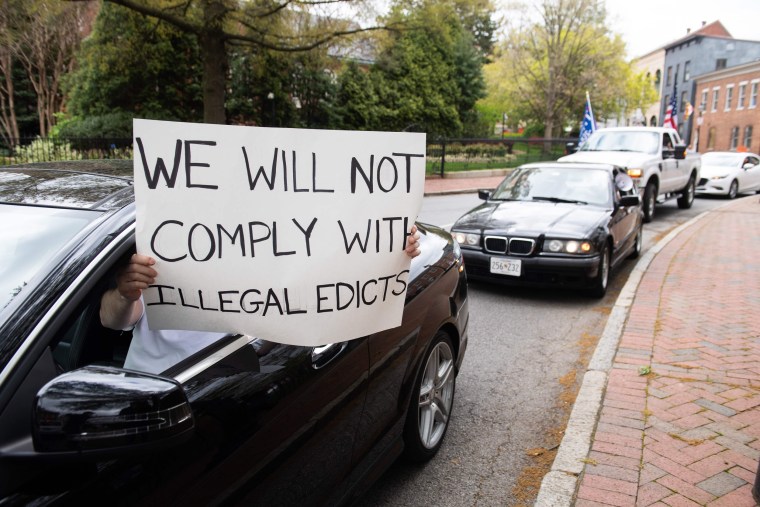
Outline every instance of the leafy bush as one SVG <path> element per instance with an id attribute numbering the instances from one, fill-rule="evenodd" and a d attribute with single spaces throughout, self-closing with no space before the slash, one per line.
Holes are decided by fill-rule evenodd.
<path id="1" fill-rule="evenodd" d="M 54 129 L 52 136 L 58 138 L 115 138 L 132 139 L 132 126 L 134 115 L 124 111 L 120 111 L 102 115 L 83 117 L 75 117 L 61 121 Z"/>

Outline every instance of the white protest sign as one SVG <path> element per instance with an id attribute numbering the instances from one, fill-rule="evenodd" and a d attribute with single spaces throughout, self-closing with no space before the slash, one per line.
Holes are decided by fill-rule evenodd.
<path id="1" fill-rule="evenodd" d="M 424 187 L 426 138 L 424 134 L 286 129 L 134 120 L 134 179 L 137 213 L 137 252 L 156 258 L 157 283 L 144 292 L 148 322 L 151 329 L 181 329 L 249 334 L 280 343 L 314 346 L 343 341 L 398 326 L 402 318 L 406 287 L 409 281 L 410 258 L 404 253 L 407 237 L 419 211 Z"/>

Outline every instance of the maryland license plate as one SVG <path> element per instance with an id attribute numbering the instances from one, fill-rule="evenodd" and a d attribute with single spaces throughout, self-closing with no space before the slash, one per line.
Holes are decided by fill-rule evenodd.
<path id="1" fill-rule="evenodd" d="M 491 257 L 490 262 L 490 273 L 519 277 L 521 274 L 521 259 L 515 259 L 495 257 Z"/>

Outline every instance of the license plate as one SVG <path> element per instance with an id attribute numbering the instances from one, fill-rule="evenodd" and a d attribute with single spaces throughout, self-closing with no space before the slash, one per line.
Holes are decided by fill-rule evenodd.
<path id="1" fill-rule="evenodd" d="M 492 257 L 490 261 L 490 272 L 492 273 L 519 277 L 521 274 L 521 259 L 515 259 Z"/>

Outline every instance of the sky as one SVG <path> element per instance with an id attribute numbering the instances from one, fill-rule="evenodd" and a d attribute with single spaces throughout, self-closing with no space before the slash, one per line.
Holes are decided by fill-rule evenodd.
<path id="1" fill-rule="evenodd" d="M 702 21 L 709 23 L 719 20 L 732 36 L 737 39 L 760 40 L 760 0 L 605 0 L 610 24 L 613 31 L 621 35 L 627 46 L 629 58 L 642 56 L 669 43 L 687 35 L 687 29 L 694 31 L 702 27 Z"/>

